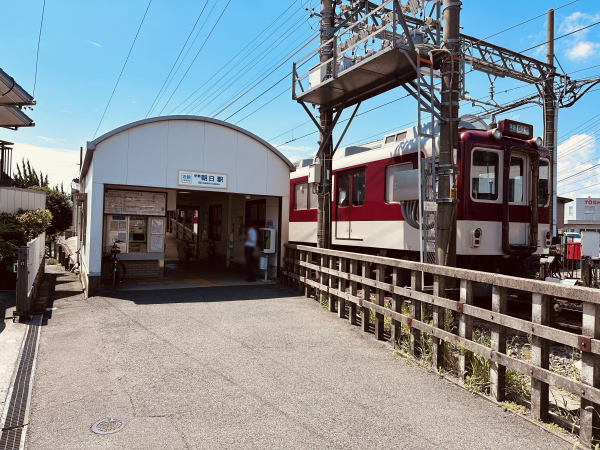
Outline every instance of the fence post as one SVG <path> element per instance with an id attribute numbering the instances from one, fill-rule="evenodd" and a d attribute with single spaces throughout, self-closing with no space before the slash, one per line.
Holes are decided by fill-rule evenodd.
<path id="1" fill-rule="evenodd" d="M 581 397 L 580 424 L 580 441 L 585 445 L 592 446 L 594 441 L 600 437 L 600 407 Z M 596 387 L 600 386 L 600 367 L 598 355 L 591 353 L 589 351 L 582 351 L 581 382 L 585 384 Z M 600 318 L 599 309 L 594 303 L 583 302 L 582 335 L 596 339 L 600 338 Z"/>
<path id="2" fill-rule="evenodd" d="M 324 299 L 327 294 L 328 279 L 328 275 L 324 271 L 320 270 L 319 278 L 320 282 L 320 294 L 319 299 L 322 304 Z M 320 256 L 320 269 L 328 267 L 328 262 L 329 256 L 322 254 Z"/>
<path id="3" fill-rule="evenodd" d="M 531 411 L 534 419 L 547 420 L 549 416 L 549 385 L 539 380 L 531 377 Z M 535 324 L 549 325 L 551 312 L 550 307 L 552 303 L 549 296 L 536 293 L 532 293 L 532 323 Z M 544 369 L 549 369 L 549 341 L 538 336 L 532 335 L 531 363 Z"/>
<path id="4" fill-rule="evenodd" d="M 349 322 L 352 326 L 356 324 L 357 312 L 357 308 L 356 303 L 350 301 L 349 308 Z M 350 273 L 353 275 L 357 275 L 358 271 L 358 266 L 359 262 L 355 259 L 350 259 Z M 351 279 L 350 284 L 350 295 L 356 298 L 357 296 L 357 282 Z"/>
<path id="5" fill-rule="evenodd" d="M 421 334 L 420 330 L 411 327 L 410 332 L 410 353 L 414 356 L 420 355 L 421 351 Z M 421 272 L 411 270 L 411 291 L 422 291 L 422 281 Z M 421 321 L 421 302 L 412 298 L 411 301 L 410 311 L 411 319 Z"/>
<path id="6" fill-rule="evenodd" d="M 445 342 L 437 337 L 432 336 L 432 364 L 436 370 L 443 368 L 444 362 L 444 348 Z M 439 306 L 433 305 L 432 309 L 433 315 L 433 327 L 444 329 L 445 321 L 445 309 Z M 434 275 L 434 296 L 445 298 L 446 277 L 437 275 Z"/>
<path id="7" fill-rule="evenodd" d="M 463 313 L 459 317 L 459 336 L 466 339 L 471 340 L 472 338 L 472 317 Z M 467 375 L 471 374 L 471 362 L 465 349 L 463 349 L 458 356 L 459 374 L 460 379 L 464 382 Z M 473 303 L 472 281 L 468 280 L 460 280 L 460 294 L 459 301 L 463 304 L 472 305 Z"/>
<path id="8" fill-rule="evenodd" d="M 292 259 L 293 261 L 292 265 L 293 269 L 293 274 L 297 276 L 299 274 L 298 255 L 299 251 L 295 248 L 292 252 Z M 297 278 L 292 276 L 291 281 L 291 288 L 294 290 L 298 289 L 299 283 Z"/>
<path id="9" fill-rule="evenodd" d="M 392 318 L 391 327 L 391 340 L 394 345 L 399 344 L 401 339 L 401 323 L 393 319 Z M 403 297 L 397 294 L 393 293 L 392 296 L 392 310 L 396 312 L 402 313 L 402 307 L 404 302 Z M 401 286 L 403 268 L 393 267 L 392 280 L 392 286 Z"/>
<path id="10" fill-rule="evenodd" d="M 337 297 L 330 292 L 328 294 L 328 308 L 330 312 L 335 312 L 337 300 Z M 329 268 L 332 270 L 337 270 L 337 262 L 335 256 L 329 256 Z M 329 277 L 329 287 L 334 290 L 337 286 L 337 277 L 330 274 Z"/>
<path id="11" fill-rule="evenodd" d="M 27 259 L 28 251 L 28 247 L 18 247 L 17 272 L 16 306 L 16 311 L 19 317 L 27 317 L 29 314 L 28 289 L 28 263 Z"/>
<path id="12" fill-rule="evenodd" d="M 283 264 L 285 273 L 282 273 L 281 282 L 284 286 L 289 286 L 289 274 L 288 276 L 290 263 L 288 261 L 284 261 L 290 257 L 290 253 L 289 248 L 285 247 L 284 248 L 284 260 Z"/>
<path id="13" fill-rule="evenodd" d="M 378 340 L 383 340 L 384 330 L 384 315 L 376 312 L 375 317 L 375 338 Z M 382 264 L 376 264 L 376 280 L 383 283 L 385 278 L 385 266 Z M 380 306 L 384 307 L 385 296 L 385 292 L 383 289 L 377 288 L 376 293 L 376 303 Z"/>
<path id="14" fill-rule="evenodd" d="M 298 288 L 298 293 L 303 294 L 305 290 L 305 285 L 306 284 L 301 281 L 302 277 L 305 277 L 306 271 L 306 267 L 299 265 L 299 275 L 301 278 L 299 279 Z M 304 261 L 305 257 L 304 256 L 305 252 L 304 251 L 300 251 L 299 258 L 299 263 Z"/>
<path id="15" fill-rule="evenodd" d="M 361 318 L 362 330 L 365 332 L 369 332 L 370 328 L 370 309 L 363 307 L 361 309 Z M 370 262 L 366 261 L 362 261 L 362 276 L 365 280 L 370 278 Z M 370 286 L 362 282 L 362 297 L 363 301 L 370 301 Z"/>
<path id="16" fill-rule="evenodd" d="M 492 398 L 499 402 L 505 401 L 505 383 L 506 367 L 490 360 L 490 389 Z M 494 285 L 492 292 L 492 313 L 507 314 L 507 288 Z M 498 324 L 493 324 L 491 334 L 491 346 L 492 350 L 501 353 L 506 353 L 506 328 Z"/>
<path id="17" fill-rule="evenodd" d="M 342 272 L 342 276 L 338 277 L 338 289 L 342 294 L 346 292 L 347 281 L 343 274 L 347 271 L 346 258 L 339 258 L 339 271 Z M 345 300 L 343 296 L 338 296 L 338 318 L 345 318 Z"/>
<path id="18" fill-rule="evenodd" d="M 305 296 L 306 298 L 310 298 L 311 294 L 311 286 L 309 283 L 305 283 Z M 305 260 L 307 264 L 312 263 L 312 253 L 311 251 L 307 251 L 305 255 Z M 312 274 L 311 269 L 307 267 L 306 270 L 305 275 L 308 280 L 312 280 Z"/>

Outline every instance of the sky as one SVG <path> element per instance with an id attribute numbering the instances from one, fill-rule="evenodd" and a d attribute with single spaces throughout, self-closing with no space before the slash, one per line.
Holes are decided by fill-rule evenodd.
<path id="1" fill-rule="evenodd" d="M 51 185 L 63 183 L 67 187 L 78 172 L 79 149 L 95 137 L 124 124 L 151 116 L 183 113 L 212 116 L 250 88 L 248 92 L 215 117 L 241 126 L 270 142 L 293 161 L 315 154 L 318 135 L 301 106 L 291 99 L 291 64 L 310 51 L 312 43 L 284 62 L 318 32 L 318 17 L 310 18 L 306 8 L 319 8 L 318 0 L 247 1 L 239 0 L 152 0 L 148 8 L 148 0 L 85 2 L 46 0 L 36 73 L 36 55 L 44 0 L 23 0 L 5 5 L 4 14 L 14 19 L 2 24 L 0 66 L 36 99 L 38 105 L 25 112 L 36 122 L 36 127 L 14 130 L 0 129 L 0 139 L 14 142 L 13 160 L 29 159 L 33 167 L 47 174 Z M 580 0 L 558 9 L 572 0 L 503 0 L 501 9 L 479 0 L 462 0 L 461 32 L 483 39 L 536 16 L 542 17 L 489 38 L 490 42 L 519 52 L 546 40 L 546 9 L 555 8 L 556 37 L 600 21 L 600 1 Z M 570 108 L 559 110 L 559 194 L 575 198 L 600 195 L 600 148 L 596 138 L 600 132 L 600 115 L 596 111 L 600 96 L 600 90 L 590 92 Z M 363 103 L 341 146 L 377 140 L 387 133 L 414 125 L 417 103 L 408 97 L 369 112 L 373 108 L 407 95 L 399 87 Z M 575 79 L 600 75 L 600 24 L 556 41 L 555 52 L 562 69 Z M 535 87 L 501 77 L 494 82 L 494 100 L 503 104 L 535 92 Z M 542 108 L 534 105 L 499 116 L 532 124 L 536 135 L 542 135 Z M 490 83 L 486 75 L 474 72 L 467 75 L 466 88 L 472 98 L 490 98 Z M 545 61 L 545 45 L 524 53 Z M 460 107 L 460 114 L 483 112 L 465 101 Z M 107 104 L 127 58 L 127 63 L 107 109 Z M 131 46 L 146 11 L 146 15 L 132 50 Z M 259 34 L 276 19 L 275 26 Z M 344 112 L 341 121 L 350 116 L 350 110 Z M 167 89 L 159 96 L 164 83 Z"/>

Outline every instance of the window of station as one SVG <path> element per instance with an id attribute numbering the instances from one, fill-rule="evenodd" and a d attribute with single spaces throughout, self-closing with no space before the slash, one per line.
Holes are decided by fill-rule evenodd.
<path id="1" fill-rule="evenodd" d="M 391 165 L 386 167 L 385 176 L 385 192 L 384 194 L 386 203 L 393 203 L 394 181 L 394 174 L 403 171 L 412 170 L 413 166 L 412 163 L 401 163 L 403 164 Z"/>
<path id="2" fill-rule="evenodd" d="M 346 173 L 338 175 L 338 194 L 337 192 L 338 206 L 341 207 L 345 207 L 349 206 L 350 192 L 350 174 Z"/>
<path id="3" fill-rule="evenodd" d="M 595 206 L 593 205 L 589 206 L 585 206 L 584 213 L 585 214 L 595 214 Z"/>
<path id="4" fill-rule="evenodd" d="M 312 185 L 306 182 L 301 182 L 294 185 L 294 210 L 316 209 L 318 206 L 318 195 L 313 192 Z"/>
<path id="5" fill-rule="evenodd" d="M 544 206 L 548 203 L 549 191 L 549 161 L 544 159 L 540 159 L 539 164 L 539 177 L 538 200 L 538 206 Z M 569 214 L 572 214 L 572 207 L 569 208 Z"/>
<path id="6" fill-rule="evenodd" d="M 523 201 L 523 184 L 524 162 L 523 158 L 519 157 L 512 156 L 510 161 L 509 180 L 509 197 L 508 202 L 519 203 Z"/>
<path id="7" fill-rule="evenodd" d="M 570 216 L 573 215 L 573 208 L 574 207 L 570 206 L 568 208 L 568 213 Z"/>
<path id="8" fill-rule="evenodd" d="M 472 156 L 471 179 L 472 198 L 475 200 L 489 200 L 494 201 L 498 199 L 498 185 L 499 163 L 499 157 L 498 153 L 480 150 L 474 150 Z"/>
<path id="9" fill-rule="evenodd" d="M 365 171 L 361 171 L 353 173 L 352 190 L 352 202 L 353 206 L 360 206 L 364 205 L 365 201 Z"/>
<path id="10" fill-rule="evenodd" d="M 221 241 L 222 225 L 222 205 L 214 205 L 209 207 L 209 239 L 216 241 Z"/>

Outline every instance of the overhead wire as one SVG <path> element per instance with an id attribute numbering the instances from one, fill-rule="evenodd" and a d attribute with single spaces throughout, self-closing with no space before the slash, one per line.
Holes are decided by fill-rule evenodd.
<path id="1" fill-rule="evenodd" d="M 94 139 L 98 131 L 107 111 L 115 92 L 120 80 L 128 61 L 141 29 L 152 1 L 153 0 L 149 0 L 148 4 L 145 11 L 133 41 L 132 43 L 125 61 L 119 75 L 112 92 L 101 118 L 96 130 L 94 134 Z"/>
<path id="2" fill-rule="evenodd" d="M 533 46 L 519 52 L 516 52 L 521 54 L 526 52 L 528 51 L 549 43 L 550 42 L 556 41 L 563 38 L 576 33 L 597 25 L 600 24 L 600 21 L 594 23 L 578 29 L 560 36 L 553 39 L 553 40 L 544 42 Z"/>
<path id="3" fill-rule="evenodd" d="M 294 0 L 291 5 L 286 8 L 283 12 L 256 36 L 243 48 L 233 57 L 216 72 L 205 82 L 203 83 L 191 94 L 178 105 L 177 105 L 173 111 L 181 106 L 185 103 L 199 91 L 203 88 L 223 70 L 237 58 L 241 54 L 249 47 L 280 19 L 295 2 Z M 194 99 L 192 103 L 184 108 L 184 110 L 188 110 L 196 103 L 197 99 Z M 206 90 L 209 91 L 217 84 L 223 80 L 223 77 Z M 247 52 L 245 57 L 237 64 L 239 64 L 255 50 L 250 51 L 252 52 Z"/>
<path id="4" fill-rule="evenodd" d="M 202 45 L 196 54 L 194 58 L 188 67 L 188 68 L 175 88 L 171 94 L 171 95 L 161 110 L 159 114 L 160 116 L 164 110 L 183 81 L 197 58 L 204 47 L 206 43 L 212 34 L 216 26 L 217 26 L 232 0 L 228 0 L 228 1 L 211 30 L 205 39 Z"/>
<path id="5" fill-rule="evenodd" d="M 191 30 L 170 70 L 154 100 L 151 106 L 146 115 L 146 119 L 149 116 L 158 102 L 162 92 L 177 63 L 196 27 L 209 1 L 210 0 L 206 0 L 206 1 Z"/>
<path id="6" fill-rule="evenodd" d="M 37 81 L 38 64 L 39 58 L 39 51 L 40 47 L 42 30 L 43 26 L 43 22 L 45 9 L 45 4 L 46 0 L 43 0 L 43 7 L 41 16 L 37 47 L 36 56 L 35 70 L 34 77 L 34 81 L 32 93 L 32 97 L 36 96 L 35 95 L 35 92 Z"/>

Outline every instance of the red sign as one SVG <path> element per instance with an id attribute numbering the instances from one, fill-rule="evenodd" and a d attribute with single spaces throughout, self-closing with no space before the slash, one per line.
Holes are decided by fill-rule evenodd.
<path id="1" fill-rule="evenodd" d="M 585 204 L 588 205 L 596 205 L 600 204 L 600 201 L 598 200 L 585 200 Z"/>

